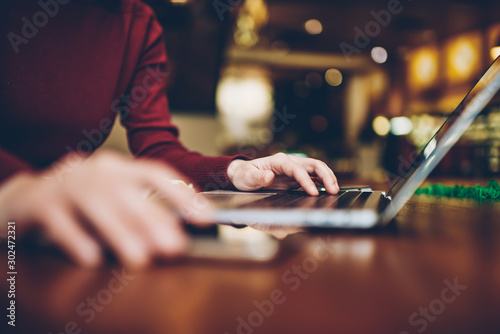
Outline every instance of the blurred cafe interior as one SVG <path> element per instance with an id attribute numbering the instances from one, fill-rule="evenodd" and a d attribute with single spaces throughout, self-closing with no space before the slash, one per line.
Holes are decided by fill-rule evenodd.
<path id="1" fill-rule="evenodd" d="M 214 1 L 192 0 L 148 0 L 164 28 L 169 62 L 169 101 L 174 121 L 180 128 L 181 140 L 191 149 L 212 155 L 240 153 L 254 158 L 282 151 L 317 158 L 328 162 L 340 178 L 386 183 L 389 175 L 400 174 L 459 103 L 484 71 L 500 53 L 500 5 L 499 1 L 447 0 L 392 1 L 262 0 Z M 487 178 L 500 173 L 500 101 L 497 97 L 482 114 L 434 172 L 434 176 Z M 127 152 L 124 130 L 117 127 L 105 146 Z"/>
<path id="2" fill-rule="evenodd" d="M 388 186 L 407 167 L 500 53 L 500 0 L 142 0 L 154 10 L 163 29 L 168 56 L 167 92 L 173 123 L 180 128 L 180 141 L 190 149 L 208 155 L 242 154 L 254 158 L 281 152 L 322 159 L 334 170 L 341 186 L 350 183 Z M 227 333 L 411 333 L 454 333 L 500 333 L 500 224 L 497 204 L 432 199 L 409 201 L 395 222 L 374 230 L 318 230 L 277 229 L 273 226 L 259 226 L 255 229 L 221 225 L 190 233 L 219 234 L 212 243 L 202 238 L 193 243 L 187 262 L 171 262 L 132 277 L 123 269 L 82 270 L 42 253 L 19 254 L 18 333 L 146 333 L 218 334 Z M 449 151 L 432 174 L 430 183 L 471 183 L 500 178 L 500 94 L 496 95 L 456 145 Z M 117 124 L 101 149 L 113 149 L 130 155 L 124 127 Z M 0 287 L 5 300 L 8 279 Z M 7 254 L 0 263 L 7 271 Z"/>

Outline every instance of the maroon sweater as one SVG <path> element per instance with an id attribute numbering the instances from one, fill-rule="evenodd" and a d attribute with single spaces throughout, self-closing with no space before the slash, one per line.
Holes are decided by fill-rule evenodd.
<path id="1" fill-rule="evenodd" d="M 106 139 L 117 114 L 127 131 L 129 146 L 134 155 L 167 161 L 203 187 L 223 188 L 231 186 L 226 174 L 227 166 L 236 157 L 208 157 L 186 150 L 178 140 L 178 129 L 171 123 L 165 87 L 167 58 L 161 28 L 150 8 L 137 0 L 110 1 L 28 0 L 2 1 L 0 11 L 0 35 L 2 39 L 0 51 L 0 182 L 19 171 L 47 168 L 64 155 L 74 151 L 90 153 Z"/>

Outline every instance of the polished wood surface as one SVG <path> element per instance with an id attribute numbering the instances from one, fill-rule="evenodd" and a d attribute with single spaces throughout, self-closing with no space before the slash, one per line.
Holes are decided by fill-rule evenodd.
<path id="1" fill-rule="evenodd" d="M 18 267 L 16 304 L 17 308 L 16 328 L 11 333 L 136 333 L 228 334 L 239 333 L 500 333 L 500 206 L 489 203 L 419 197 L 409 202 L 394 222 L 384 229 L 362 232 L 334 231 L 328 234 L 299 233 L 284 240 L 297 248 L 275 262 L 259 265 L 189 261 L 159 265 L 144 272 L 131 274 L 119 266 L 110 266 L 96 270 L 77 269 L 58 256 L 26 251 L 17 254 Z M 7 285 L 5 278 L 0 284 L 2 300 L 6 301 Z M 6 268 L 6 253 L 2 252 L 1 267 Z M 2 313 L 2 328 L 7 320 Z"/>

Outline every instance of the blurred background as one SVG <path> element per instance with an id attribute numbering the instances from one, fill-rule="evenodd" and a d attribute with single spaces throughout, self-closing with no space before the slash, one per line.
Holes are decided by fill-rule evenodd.
<path id="1" fill-rule="evenodd" d="M 328 163 L 341 178 L 381 182 L 389 182 L 403 171 L 472 87 L 484 71 L 500 53 L 500 1 L 402 0 L 375 1 L 279 0 L 148 0 L 164 29 L 169 61 L 169 75 L 168 94 L 174 123 L 179 126 L 181 140 L 191 149 L 210 155 L 241 154 L 257 157 L 282 151 L 321 159 Z M 434 172 L 434 176 L 471 177 L 490 177 L 500 175 L 500 95 L 495 99 Z M 104 146 L 127 152 L 124 129 L 117 126 Z"/>

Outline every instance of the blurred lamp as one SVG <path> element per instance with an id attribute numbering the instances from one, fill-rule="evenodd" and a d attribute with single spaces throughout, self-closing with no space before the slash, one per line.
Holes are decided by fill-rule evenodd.
<path id="1" fill-rule="evenodd" d="M 450 79 L 454 81 L 459 80 L 465 80 L 471 78 L 479 63 L 480 59 L 479 51 L 473 39 L 468 36 L 462 36 L 452 41 L 449 46 L 447 57 L 448 75 Z"/>
<path id="2" fill-rule="evenodd" d="M 412 87 L 418 90 L 430 87 L 438 78 L 439 68 L 439 54 L 437 48 L 433 47 L 424 47 L 415 52 L 410 59 L 409 70 L 410 75 L 408 78 L 408 84 Z"/>
<path id="3" fill-rule="evenodd" d="M 240 8 L 236 22 L 236 28 L 233 35 L 237 45 L 244 48 L 250 48 L 256 45 L 259 40 L 259 31 L 268 21 L 269 14 L 267 5 L 264 0 L 245 0 L 242 7 Z M 232 1 L 236 7 L 236 3 L 241 3 L 241 1 Z"/>
<path id="4" fill-rule="evenodd" d="M 249 121 L 262 119 L 271 114 L 274 106 L 273 99 L 273 88 L 267 78 L 256 75 L 255 76 L 239 77 L 227 77 L 222 79 L 218 85 L 216 97 L 216 103 L 219 110 L 223 116 L 235 117 L 242 120 Z"/>
<path id="5" fill-rule="evenodd" d="M 246 144 L 264 144 L 272 140 L 272 134 L 269 128 L 269 120 L 273 114 L 274 106 L 273 94 L 274 90 L 271 82 L 269 78 L 269 73 L 261 69 L 252 67 L 231 67 L 226 69 L 217 87 L 216 98 L 216 103 L 223 129 L 220 134 L 219 139 L 228 143 L 245 141 Z"/>
<path id="6" fill-rule="evenodd" d="M 250 29 L 242 30 L 244 29 L 239 29 L 234 32 L 234 39 L 237 45 L 242 47 L 249 48 L 253 46 L 258 42 L 259 38 L 258 33 L 254 30 Z"/>
<path id="7" fill-rule="evenodd" d="M 407 117 L 402 116 L 404 117 L 395 117 L 390 120 L 390 130 L 393 135 L 398 136 L 405 135 L 409 134 L 412 130 L 413 128 L 413 124 L 411 120 Z"/>

